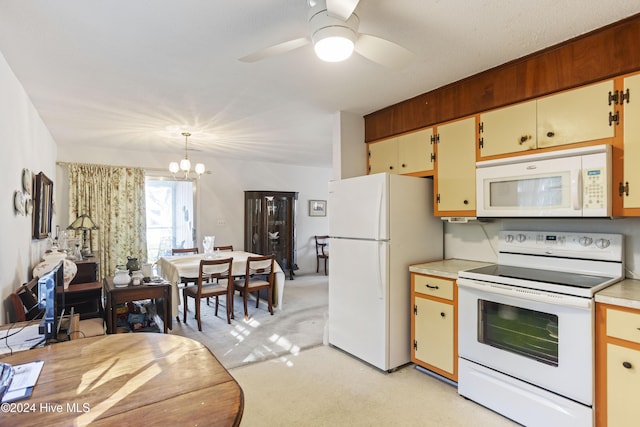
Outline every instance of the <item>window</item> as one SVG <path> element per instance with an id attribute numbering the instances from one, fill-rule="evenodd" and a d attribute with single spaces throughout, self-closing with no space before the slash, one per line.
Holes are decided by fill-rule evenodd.
<path id="1" fill-rule="evenodd" d="M 162 256 L 171 255 L 171 248 L 178 248 L 195 247 L 195 220 L 194 216 L 195 182 L 188 180 L 179 180 L 171 178 L 147 176 L 145 184 L 146 204 L 147 262 L 152 263 Z"/>

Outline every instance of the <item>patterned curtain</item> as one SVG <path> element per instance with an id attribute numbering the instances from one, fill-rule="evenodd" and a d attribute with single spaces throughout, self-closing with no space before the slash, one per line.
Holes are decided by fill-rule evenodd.
<path id="1" fill-rule="evenodd" d="M 126 265 L 128 256 L 137 258 L 141 266 L 147 255 L 145 193 L 145 181 L 144 170 L 140 168 L 123 167 L 89 164 L 67 164 L 70 183 L 69 194 L 69 221 L 72 222 L 78 215 L 87 214 L 100 229 L 91 232 L 91 247 L 99 257 L 99 279 L 113 274 L 117 265 Z"/>

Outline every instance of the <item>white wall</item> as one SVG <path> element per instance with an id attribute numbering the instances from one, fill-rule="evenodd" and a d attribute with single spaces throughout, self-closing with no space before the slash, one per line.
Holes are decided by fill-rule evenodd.
<path id="1" fill-rule="evenodd" d="M 0 160 L 0 219 L 1 228 L 0 253 L 0 323 L 7 322 L 6 314 L 9 294 L 31 278 L 30 271 L 40 260 L 42 254 L 46 248 L 46 240 L 32 240 L 31 216 L 16 215 L 13 200 L 15 191 L 22 190 L 21 177 L 23 167 L 35 173 L 43 172 L 54 181 L 54 191 L 58 184 L 55 179 L 56 144 L 31 102 L 20 83 L 0 52 L 0 120 L 0 138 L 2 149 Z"/>
<path id="2" fill-rule="evenodd" d="M 333 132 L 333 180 L 345 179 L 352 177 L 365 175 L 367 173 L 366 166 L 366 150 L 364 130 L 364 118 L 357 114 L 341 111 L 334 113 Z"/>
<path id="3" fill-rule="evenodd" d="M 505 219 L 482 223 L 476 221 L 465 224 L 445 224 L 445 257 L 492 262 L 496 262 L 497 255 L 498 231 L 503 230 L 552 231 L 618 233 L 625 235 L 626 271 L 626 276 L 631 278 L 640 277 L 640 218 L 596 219 L 568 219 Z"/>
<path id="4" fill-rule="evenodd" d="M 215 235 L 217 244 L 232 244 L 235 248 L 244 249 L 244 191 L 256 190 L 285 191 L 299 192 L 296 213 L 297 262 L 299 269 L 297 273 L 315 273 L 316 264 L 314 235 L 328 234 L 328 217 L 308 217 L 308 200 L 313 199 L 327 200 L 328 182 L 331 177 L 332 168 L 307 167 L 252 161 L 207 157 L 199 153 L 192 153 L 191 158 L 192 162 L 204 162 L 211 174 L 204 174 L 197 183 L 197 241 L 201 243 L 203 235 Z M 177 151 L 171 155 L 131 151 L 124 153 L 120 150 L 98 149 L 75 147 L 70 150 L 61 145 L 58 155 L 58 161 L 107 164 L 125 166 L 136 166 L 153 169 L 159 169 L 161 174 L 172 160 L 179 158 L 183 154 Z M 57 179 L 65 185 L 59 188 L 56 196 L 61 206 L 59 213 L 61 229 L 69 224 L 67 188 L 67 178 L 63 167 L 58 167 Z"/>

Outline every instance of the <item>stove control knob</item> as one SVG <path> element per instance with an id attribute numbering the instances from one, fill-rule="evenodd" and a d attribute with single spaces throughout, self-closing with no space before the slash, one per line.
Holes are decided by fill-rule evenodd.
<path id="1" fill-rule="evenodd" d="M 601 248 L 599 249 L 604 249 L 610 246 L 610 241 L 607 239 L 597 239 L 595 243 L 596 247 Z"/>
<path id="2" fill-rule="evenodd" d="M 518 234 L 516 237 L 516 240 L 521 243 L 525 241 L 526 239 L 526 235 L 522 234 Z"/>
<path id="3" fill-rule="evenodd" d="M 514 236 L 510 234 L 509 234 L 505 236 L 505 242 L 510 243 L 514 241 Z"/>
<path id="4" fill-rule="evenodd" d="M 589 237 L 580 237 L 579 240 L 580 245 L 585 246 L 589 246 L 593 241 L 593 239 Z"/>

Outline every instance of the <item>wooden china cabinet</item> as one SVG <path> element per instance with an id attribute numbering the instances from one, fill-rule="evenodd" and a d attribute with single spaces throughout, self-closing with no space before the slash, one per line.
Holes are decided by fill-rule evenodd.
<path id="1" fill-rule="evenodd" d="M 275 254 L 276 259 L 282 270 L 289 273 L 289 278 L 293 280 L 294 272 L 298 267 L 296 263 L 295 228 L 295 211 L 298 192 L 260 191 L 245 191 L 245 251 L 264 255 Z"/>

